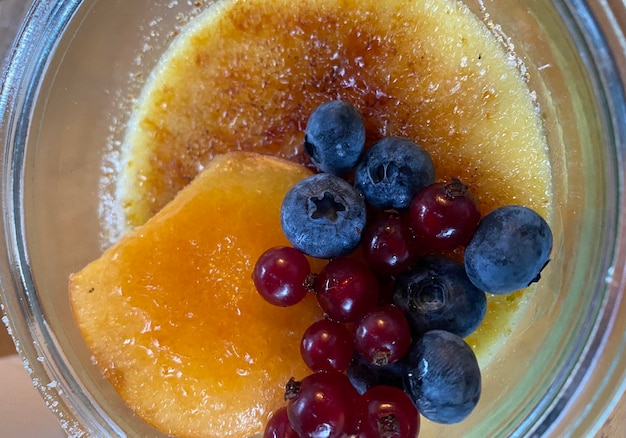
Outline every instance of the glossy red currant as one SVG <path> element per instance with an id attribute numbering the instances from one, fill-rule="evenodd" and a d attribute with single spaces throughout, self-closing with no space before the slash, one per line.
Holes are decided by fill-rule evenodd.
<path id="1" fill-rule="evenodd" d="M 263 298 L 272 304 L 283 307 L 295 305 L 305 297 L 310 287 L 311 271 L 309 262 L 302 252 L 290 247 L 275 247 L 268 250 L 260 256 L 255 265 L 252 276 L 256 289 Z"/>
<path id="2" fill-rule="evenodd" d="M 282 407 L 274 413 L 266 425 L 263 436 L 263 438 L 299 438 L 298 434 L 294 431 L 289 422 L 286 407 Z"/>
<path id="3" fill-rule="evenodd" d="M 362 247 L 365 260 L 373 270 L 380 274 L 388 276 L 397 275 L 407 270 L 411 265 L 415 257 L 417 245 L 413 232 L 406 222 L 397 214 L 389 214 L 376 219 L 367 226 L 362 238 Z"/>
<path id="4" fill-rule="evenodd" d="M 371 269 L 363 263 L 353 259 L 345 258 L 338 258 L 330 261 L 319 275 L 315 284 L 315 290 L 319 305 L 329 318 L 338 322 L 346 323 L 355 321 L 377 304 L 379 295 L 379 288 L 377 278 Z"/>
<path id="5" fill-rule="evenodd" d="M 410 206 L 410 225 L 421 241 L 432 249 L 444 251 L 467 245 L 478 225 L 481 216 L 476 202 L 469 191 L 468 187 L 458 179 L 454 178 L 447 182 L 435 183 L 421 190 L 413 199 Z"/>
<path id="6" fill-rule="evenodd" d="M 309 374 L 300 383 L 292 379 L 287 383 L 285 397 L 288 401 L 287 413 L 291 426 L 302 437 L 344 438 L 357 432 L 361 414 L 360 397 L 344 373 L 334 372 Z"/>
<path id="7" fill-rule="evenodd" d="M 345 325 L 326 319 L 322 319 L 312 324 L 304 333 L 301 342 L 300 349 L 302 357 L 307 366 L 315 372 L 328 371 L 335 371 L 342 372 L 346 370 L 352 359 L 354 348 L 354 341 L 351 333 Z"/>
<path id="8" fill-rule="evenodd" d="M 363 393 L 363 403 L 364 411 L 359 431 L 358 438 L 416 438 L 420 428 L 420 418 L 417 410 L 408 395 L 401 389 L 390 386 L 375 386 Z"/>
<path id="9" fill-rule="evenodd" d="M 389 365 L 401 359 L 407 352 L 411 343 L 411 334 L 409 324 L 402 310 L 394 305 L 387 305 L 369 312 L 356 324 L 354 336 L 356 350 L 370 363 L 381 366 Z"/>

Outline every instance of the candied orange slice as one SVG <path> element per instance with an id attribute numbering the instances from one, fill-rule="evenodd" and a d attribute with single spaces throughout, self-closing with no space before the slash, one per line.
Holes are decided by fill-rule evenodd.
<path id="1" fill-rule="evenodd" d="M 202 173 L 171 202 L 143 226 L 130 233 L 96 260 L 70 278 L 70 293 L 75 319 L 100 368 L 129 406 L 148 423 L 169 434 L 185 437 L 245 437 L 261 432 L 270 414 L 283 404 L 284 385 L 290 377 L 302 378 L 309 372 L 299 356 L 299 342 L 304 330 L 322 315 L 312 295 L 294 307 L 280 308 L 266 303 L 254 289 L 251 273 L 256 259 L 269 247 L 288 244 L 280 228 L 279 211 L 283 196 L 296 182 L 310 174 L 304 167 L 275 158 L 251 153 L 234 152 L 215 158 Z"/>

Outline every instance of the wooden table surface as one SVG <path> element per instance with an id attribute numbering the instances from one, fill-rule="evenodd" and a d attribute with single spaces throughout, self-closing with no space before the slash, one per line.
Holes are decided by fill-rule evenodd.
<path id="1" fill-rule="evenodd" d="M 17 27 L 27 8 L 31 1 L 25 0 L 0 0 L 0 59 L 4 60 L 4 57 L 14 35 L 17 31 Z M 616 408 L 598 434 L 596 438 L 626 438 L 626 395 L 621 400 Z M 15 353 L 12 344 L 5 331 L 4 326 L 0 324 L 0 356 Z"/>

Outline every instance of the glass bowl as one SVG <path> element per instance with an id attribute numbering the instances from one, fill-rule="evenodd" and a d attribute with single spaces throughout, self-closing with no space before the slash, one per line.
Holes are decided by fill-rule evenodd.
<path id="1" fill-rule="evenodd" d="M 7 325 L 27 369 L 46 402 L 70 436 L 161 436 L 132 413 L 97 369 L 73 319 L 68 296 L 68 275 L 98 256 L 111 237 L 103 224 L 112 212 L 103 207 L 115 183 L 115 162 L 133 99 L 139 92 L 142 82 L 181 27 L 210 3 L 177 1 L 69 0 L 65 1 L 36 1 L 28 13 L 2 74 L 0 101 L 0 138 L 2 146 L 2 245 L 1 268 L 3 321 Z M 512 337 L 484 372 L 482 399 L 476 411 L 460 425 L 428 428 L 427 436 L 590 436 L 604 423 L 626 387 L 626 306 L 624 302 L 626 247 L 626 204 L 624 197 L 626 158 L 626 108 L 624 90 L 626 67 L 624 31 L 626 8 L 623 2 L 587 2 L 580 0 L 467 0 L 468 6 L 488 23 L 521 60 L 541 108 L 549 143 L 555 193 L 553 228 L 555 236 L 554 257 Z"/>

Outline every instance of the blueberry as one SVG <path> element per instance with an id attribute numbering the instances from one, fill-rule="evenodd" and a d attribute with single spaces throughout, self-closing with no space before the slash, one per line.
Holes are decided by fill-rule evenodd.
<path id="1" fill-rule="evenodd" d="M 553 243 L 553 237 L 549 226 L 541 216 L 531 209 L 521 206 L 511 205 L 501 207 L 489 213 L 482 218 L 474 235 L 466 248 L 464 258 L 465 268 L 469 278 L 479 288 L 492 294 L 506 294 L 526 287 L 539 280 L 541 272 L 548 262 Z"/>
<path id="2" fill-rule="evenodd" d="M 463 337 L 473 332 L 480 324 L 485 316 L 487 305 L 486 294 L 471 283 L 462 264 L 447 258 L 438 256 L 423 258 L 408 271 L 398 277 L 395 286 L 393 297 L 393 303 L 404 310 L 414 335 L 420 335 L 429 330 L 442 329 Z"/>
<path id="3" fill-rule="evenodd" d="M 329 174 L 321 173 L 302 180 L 289 190 L 282 203 L 280 213 L 282 229 L 288 239 L 295 248 L 310 256 L 320 258 L 331 258 L 349 254 L 358 246 L 366 219 L 366 210 L 364 200 L 349 183 L 338 177 Z"/>
<path id="4" fill-rule="evenodd" d="M 427 151 L 412 141 L 402 137 L 388 137 L 381 140 L 368 150 L 357 166 L 355 176 L 356 187 L 363 193 L 367 201 L 373 206 L 380 209 L 401 209 L 408 208 L 412 199 L 421 189 L 434 182 L 434 164 Z"/>
<path id="5" fill-rule="evenodd" d="M 347 102 L 336 100 L 321 105 L 313 112 L 308 120 L 305 130 L 305 136 L 304 149 L 315 165 L 320 171 L 337 175 L 341 175 L 352 169 L 356 164 L 363 150 L 365 142 L 365 129 L 363 120 L 357 109 Z"/>
<path id="6" fill-rule="evenodd" d="M 408 363 L 405 374 L 405 389 L 420 413 L 426 418 L 437 423 L 449 424 L 458 423 L 467 417 L 475 407 L 479 400 L 481 392 L 481 376 L 477 360 L 472 350 L 461 337 L 442 330 L 434 330 L 428 332 L 413 345 L 408 357 Z"/>
<path id="7" fill-rule="evenodd" d="M 391 364 L 383 366 L 374 365 L 369 361 L 362 357 L 359 353 L 355 352 L 353 358 L 346 371 L 348 378 L 357 391 L 361 394 L 365 393 L 371 387 L 380 385 L 391 386 L 403 389 L 403 377 L 405 369 L 404 361 L 402 359 Z"/>

